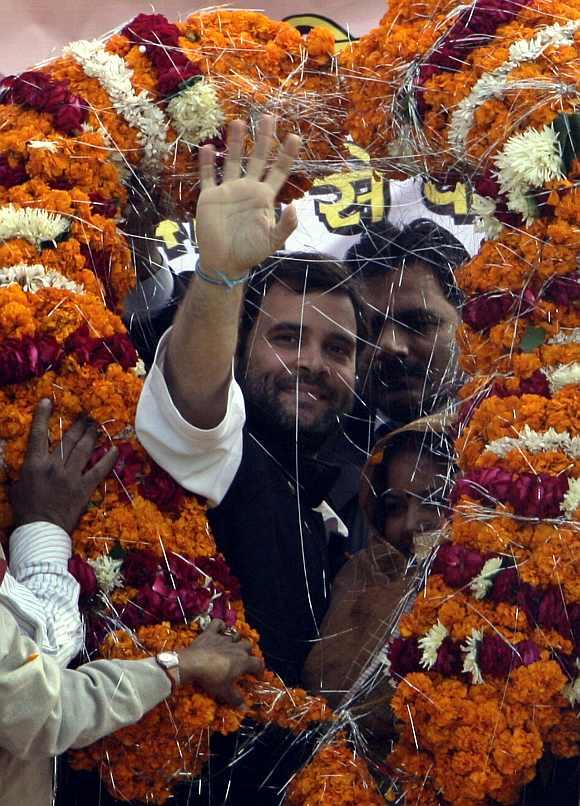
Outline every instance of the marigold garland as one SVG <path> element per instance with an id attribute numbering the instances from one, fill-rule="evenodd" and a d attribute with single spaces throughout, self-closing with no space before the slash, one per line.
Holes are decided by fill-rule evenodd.
<path id="1" fill-rule="evenodd" d="M 102 43 L 78 43 L 43 68 L 3 80 L 0 90 L 0 205 L 3 239 L 0 243 L 0 472 L 3 482 L 15 477 L 21 466 L 35 405 L 42 396 L 53 399 L 50 438 L 57 441 L 80 413 L 86 413 L 101 425 L 102 439 L 91 461 L 97 461 L 112 441 L 120 452 L 112 475 L 95 494 L 74 535 L 71 569 L 79 581 L 88 625 L 87 650 L 108 657 L 136 658 L 189 644 L 211 617 L 223 618 L 248 638 L 259 655 L 258 636 L 246 623 L 238 586 L 217 550 L 202 503 L 184 491 L 145 455 L 132 428 L 142 383 L 140 365 L 118 313 L 135 280 L 130 249 L 120 227 L 132 171 L 141 170 L 149 182 L 163 181 L 172 192 L 176 170 L 192 191 L 183 201 L 190 211 L 196 195 L 196 148 L 184 142 L 196 121 L 186 118 L 194 111 L 200 118 L 198 130 L 220 140 L 216 122 L 266 109 L 282 113 L 281 135 L 305 127 L 308 105 L 320 113 L 320 91 L 335 90 L 332 36 L 316 30 L 304 38 L 289 25 L 252 12 L 223 12 L 195 16 L 175 26 L 160 15 L 141 15 L 121 32 Z M 97 768 L 116 797 L 162 804 L 170 797 L 177 771 L 198 777 L 206 763 L 210 733 L 236 731 L 245 717 L 299 731 L 332 717 L 324 701 L 299 690 L 288 690 L 269 672 L 260 681 L 245 680 L 246 709 L 224 708 L 198 690 L 183 687 L 137 724 L 73 755 L 76 767 Z M 328 137 L 310 141 L 310 160 L 333 154 L 341 130 L 338 124 Z M 12 520 L 4 483 L 0 492 L 0 528 L 5 536 Z M 230 29 L 234 47 L 221 62 L 216 47 L 217 32 Z M 193 81 L 203 75 L 207 88 L 193 105 Z M 293 192 L 301 192 L 307 177 L 297 177 Z M 166 584 L 170 573 L 177 587 Z"/>

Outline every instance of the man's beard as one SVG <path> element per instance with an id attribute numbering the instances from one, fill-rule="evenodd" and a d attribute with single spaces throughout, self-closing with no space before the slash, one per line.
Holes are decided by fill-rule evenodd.
<path id="1" fill-rule="evenodd" d="M 308 372 L 302 372 L 298 380 L 295 376 L 276 377 L 269 375 L 255 378 L 248 374 L 240 379 L 246 405 L 249 422 L 260 429 L 285 439 L 296 435 L 304 445 L 314 449 L 318 448 L 340 427 L 342 416 L 352 410 L 352 397 L 341 399 L 335 390 L 327 384 L 324 375 Z M 281 399 L 283 392 L 295 392 L 300 382 L 312 387 L 316 387 L 326 400 L 327 405 L 323 412 L 314 420 L 300 419 L 300 405 L 298 401 L 293 411 L 284 405 Z M 290 395 L 283 395 L 287 400 Z"/>
<path id="2" fill-rule="evenodd" d="M 455 357 L 451 357 L 450 362 L 443 373 L 436 372 L 420 363 L 409 360 L 390 358 L 374 359 L 371 375 L 371 382 L 373 386 L 373 406 L 387 416 L 400 423 L 405 423 L 440 410 L 455 397 L 462 378 L 462 374 L 457 364 Z"/>

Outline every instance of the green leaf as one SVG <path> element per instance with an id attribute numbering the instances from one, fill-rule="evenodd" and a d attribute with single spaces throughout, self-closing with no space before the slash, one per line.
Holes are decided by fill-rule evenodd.
<path id="1" fill-rule="evenodd" d="M 113 547 L 109 553 L 109 557 L 113 559 L 120 560 L 124 560 L 128 552 L 127 552 L 118 541 Z"/>
<path id="2" fill-rule="evenodd" d="M 573 160 L 580 154 L 580 113 L 560 113 L 552 125 L 560 143 L 565 175 L 570 172 Z"/>
<path id="3" fill-rule="evenodd" d="M 544 343 L 546 338 L 546 332 L 543 328 L 528 326 L 521 340 L 519 347 L 520 351 L 525 353 L 532 352 Z"/>

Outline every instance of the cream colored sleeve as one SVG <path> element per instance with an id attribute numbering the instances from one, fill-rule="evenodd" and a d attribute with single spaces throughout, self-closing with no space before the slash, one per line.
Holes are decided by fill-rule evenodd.
<path id="1" fill-rule="evenodd" d="M 147 712 L 170 694 L 171 687 L 167 676 L 152 659 L 136 661 L 98 661 L 86 664 L 78 669 L 62 671 L 55 660 L 39 653 L 37 645 L 30 639 L 21 635 L 14 619 L 8 610 L 0 603 L 0 747 L 19 758 L 30 759 L 57 755 L 72 747 L 83 747 L 123 727 L 136 722 Z"/>

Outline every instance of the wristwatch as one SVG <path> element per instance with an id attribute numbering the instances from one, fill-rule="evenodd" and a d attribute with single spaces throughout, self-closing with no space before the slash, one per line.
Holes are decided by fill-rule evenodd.
<path id="1" fill-rule="evenodd" d="M 162 652 L 156 655 L 155 659 L 157 663 L 163 670 L 171 681 L 172 691 L 180 684 L 179 663 L 179 657 L 177 653 L 172 651 L 167 652 Z"/>

